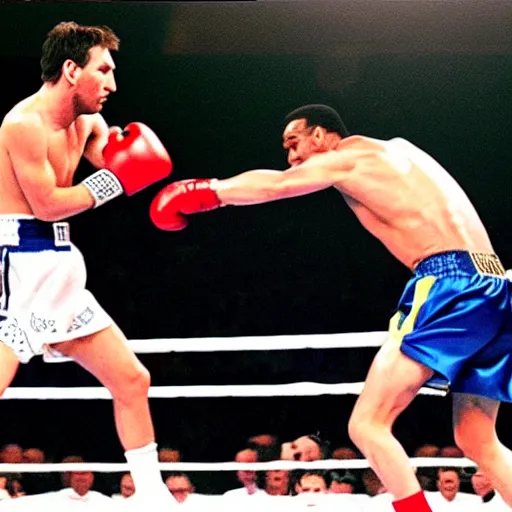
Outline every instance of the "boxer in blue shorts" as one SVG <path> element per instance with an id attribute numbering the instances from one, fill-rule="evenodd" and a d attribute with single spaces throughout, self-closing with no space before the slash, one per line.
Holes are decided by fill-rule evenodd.
<path id="1" fill-rule="evenodd" d="M 149 374 L 128 346 L 125 336 L 86 288 L 86 268 L 81 254 L 71 241 L 67 218 L 96 207 L 122 194 L 131 195 L 168 176 L 171 171 L 170 158 L 159 139 L 145 124 L 131 123 L 123 131 L 116 127 L 109 128 L 100 113 L 108 96 L 116 90 L 112 50 L 118 50 L 119 39 L 109 27 L 79 25 L 73 22 L 63 22 L 52 28 L 44 42 L 41 61 L 43 84 L 37 92 L 19 102 L 6 114 L 0 129 L 0 395 L 10 385 L 20 362 L 27 363 L 34 356 L 71 358 L 93 374 L 111 392 L 117 429 L 136 486 L 138 499 L 153 503 L 159 497 L 167 503 L 169 494 L 161 478 L 152 421 L 148 402 Z M 99 169 L 80 183 L 73 186 L 73 177 L 82 156 Z"/>
<path id="2" fill-rule="evenodd" d="M 496 435 L 495 425 L 500 401 L 512 401 L 512 335 L 511 286 L 480 219 L 464 191 L 441 165 L 419 148 L 404 139 L 379 140 L 359 135 L 349 135 L 338 113 L 325 105 L 306 105 L 287 115 L 283 136 L 283 147 L 287 152 L 290 168 L 284 171 L 262 169 L 245 172 L 226 180 L 194 179 L 174 183 L 164 188 L 154 199 L 149 212 L 156 226 L 165 230 L 183 229 L 187 223 L 186 215 L 229 205 L 249 205 L 309 194 L 330 187 L 337 189 L 364 227 L 385 245 L 391 253 L 415 274 L 404 292 L 396 314 L 390 322 L 389 338 L 376 355 L 349 422 L 349 433 L 395 500 L 393 504 L 396 511 L 426 512 L 430 510 L 406 453 L 392 433 L 393 423 L 425 384 L 450 388 L 454 393 L 454 433 L 458 446 L 485 471 L 508 504 L 512 505 L 512 453 L 500 443 Z"/>

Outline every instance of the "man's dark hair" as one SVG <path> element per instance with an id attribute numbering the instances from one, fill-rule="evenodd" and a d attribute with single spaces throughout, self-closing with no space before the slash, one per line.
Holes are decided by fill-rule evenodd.
<path id="1" fill-rule="evenodd" d="M 319 446 L 321 453 L 322 460 L 323 459 L 327 459 L 330 452 L 329 449 L 330 449 L 330 445 L 329 441 L 325 440 L 322 440 L 319 435 L 320 434 L 311 434 L 306 436 L 313 441 Z"/>
<path id="2" fill-rule="evenodd" d="M 89 59 L 89 50 L 96 46 L 100 46 L 109 50 L 118 50 L 120 41 L 116 35 L 109 27 L 103 26 L 88 26 L 80 25 L 74 22 L 61 22 L 54 27 L 47 35 L 42 47 L 42 55 L 40 61 L 42 71 L 41 78 L 44 82 L 57 82 L 61 75 L 63 64 L 68 58 L 81 67 L 85 67 Z"/>
<path id="3" fill-rule="evenodd" d="M 331 481 L 329 472 L 323 470 L 315 469 L 309 470 L 294 470 L 294 475 L 293 486 L 297 484 L 301 485 L 301 482 L 304 477 L 311 476 L 318 476 L 323 479 L 325 483 L 327 488 L 330 486 Z"/>
<path id="4" fill-rule="evenodd" d="M 452 472 L 456 473 L 459 477 L 460 479 L 461 475 L 461 469 L 457 467 L 446 466 L 442 467 L 439 467 L 437 472 L 437 476 L 439 479 L 440 474 L 446 472 Z"/>
<path id="5" fill-rule="evenodd" d="M 330 471 L 329 474 L 330 478 L 330 482 L 345 483 L 351 485 L 355 490 L 357 487 L 357 481 L 356 477 L 346 471 L 342 473 L 338 471 Z"/>
<path id="6" fill-rule="evenodd" d="M 342 138 L 350 135 L 337 111 L 328 106 L 320 104 L 311 104 L 297 108 L 285 116 L 285 125 L 297 119 L 305 119 L 308 127 L 312 127 L 319 126 L 324 128 L 329 132 L 333 132 L 339 134 Z"/>

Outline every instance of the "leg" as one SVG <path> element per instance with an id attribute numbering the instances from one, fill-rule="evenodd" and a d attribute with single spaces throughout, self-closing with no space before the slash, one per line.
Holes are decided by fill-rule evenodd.
<path id="1" fill-rule="evenodd" d="M 457 445 L 463 451 L 465 456 L 476 462 L 480 468 L 491 480 L 496 488 L 508 505 L 512 507 L 512 452 L 501 443 L 497 436 L 495 426 L 500 403 L 498 401 L 478 396 L 462 394 L 454 394 L 453 401 L 453 412 L 454 434 Z"/>
<path id="2" fill-rule="evenodd" d="M 14 353 L 9 347 L 4 344 L 5 343 L 0 342 L 0 398 L 5 391 L 10 385 L 17 371 L 19 364 L 19 362 Z"/>
<path id="3" fill-rule="evenodd" d="M 85 337 L 53 345 L 56 350 L 71 358 L 95 376 L 110 392 L 113 398 L 114 414 L 119 438 L 125 450 L 135 449 L 145 446 L 154 441 L 154 432 L 149 408 L 148 393 L 150 382 L 149 373 L 129 348 L 125 337 L 117 326 L 112 326 L 104 330 Z"/>
<path id="4" fill-rule="evenodd" d="M 389 339 L 382 347 L 373 361 L 362 392 L 356 403 L 349 422 L 349 434 L 352 440 L 365 456 L 387 490 L 398 500 L 411 496 L 421 491 L 419 483 L 410 464 L 407 454 L 392 433 L 392 427 L 396 419 L 411 402 L 422 386 L 433 374 L 432 370 L 409 358 L 402 353 L 397 342 Z"/>
<path id="5" fill-rule="evenodd" d="M 125 454 L 135 484 L 137 497 L 153 501 L 159 497 L 168 498 L 169 494 L 160 474 L 153 426 L 149 407 L 148 392 L 150 384 L 149 372 L 143 366 L 129 347 L 125 337 L 117 326 L 112 326 L 95 334 L 74 340 L 53 345 L 56 350 L 73 359 L 98 379 L 110 392 L 113 398 L 114 413 L 118 435 L 125 450 Z"/>

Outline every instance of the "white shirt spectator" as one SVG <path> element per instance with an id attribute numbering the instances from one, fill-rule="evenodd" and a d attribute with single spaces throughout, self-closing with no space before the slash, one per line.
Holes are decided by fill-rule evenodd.
<path id="1" fill-rule="evenodd" d="M 456 511 L 467 512 L 481 500 L 475 495 L 461 492 L 457 492 L 453 500 L 449 501 L 441 494 L 442 493 L 437 491 L 435 492 L 425 492 L 425 494 L 427 501 L 433 510 L 442 512 L 445 511 Z"/>
<path id="2" fill-rule="evenodd" d="M 99 512 L 112 512 L 114 500 L 108 496 L 95 491 L 89 491 L 85 495 L 81 496 L 69 487 L 58 491 L 29 496 L 22 497 L 6 501 L 2 505 L 2 512 L 33 512 L 45 510 L 56 512 L 82 511 Z"/>
<path id="3" fill-rule="evenodd" d="M 255 487 L 251 493 L 247 487 L 242 487 L 235 489 L 229 490 L 224 493 L 223 496 L 230 499 L 251 499 L 255 498 L 268 497 L 267 493 L 263 490 L 259 488 Z"/>
<path id="4" fill-rule="evenodd" d="M 2 500 L 11 499 L 11 497 L 9 493 L 6 489 L 0 489 L 0 501 Z"/>
<path id="5" fill-rule="evenodd" d="M 506 503 L 498 492 L 494 490 L 492 497 L 486 501 L 480 498 L 478 505 L 476 505 L 474 510 L 485 510 L 490 512 L 493 511 L 509 511 L 512 509 Z"/>

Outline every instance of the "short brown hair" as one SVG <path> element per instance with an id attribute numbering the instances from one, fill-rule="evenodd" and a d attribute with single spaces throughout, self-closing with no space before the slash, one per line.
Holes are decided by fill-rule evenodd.
<path id="1" fill-rule="evenodd" d="M 79 66 L 84 67 L 89 59 L 89 50 L 95 46 L 99 46 L 111 50 L 118 50 L 119 46 L 120 40 L 112 30 L 106 26 L 88 26 L 80 25 L 74 22 L 61 22 L 54 27 L 47 35 L 42 47 L 42 54 L 40 62 L 42 71 L 41 78 L 44 82 L 51 82 L 55 83 L 61 76 L 63 63 L 69 58 Z"/>

